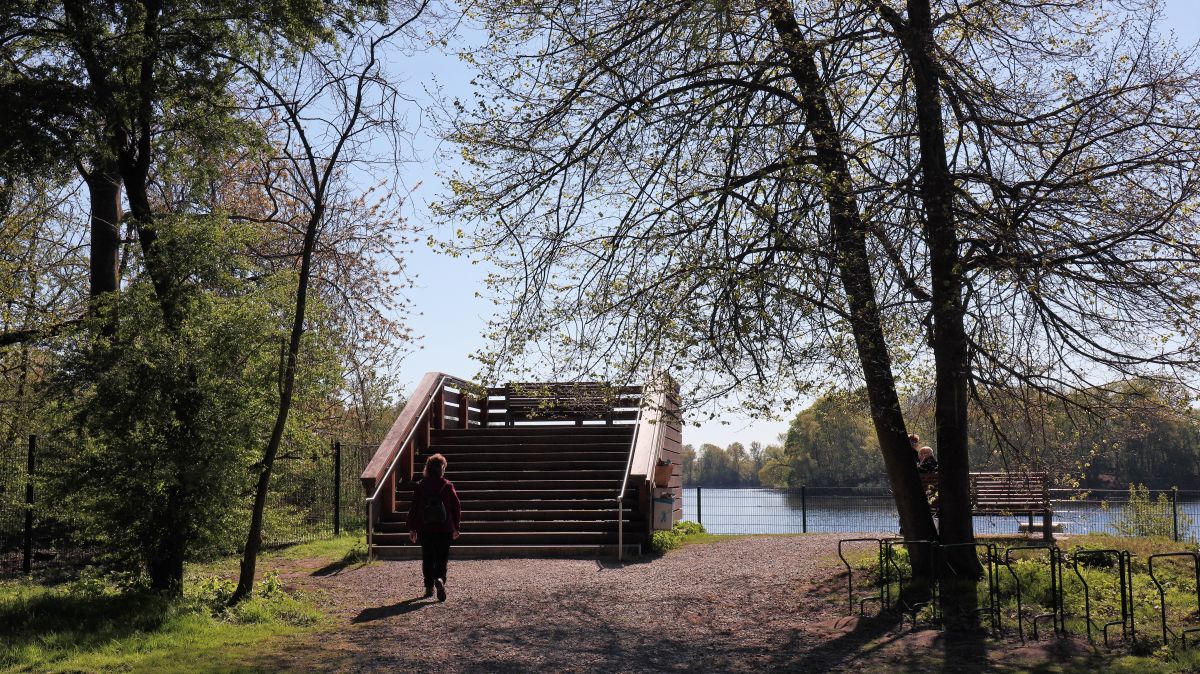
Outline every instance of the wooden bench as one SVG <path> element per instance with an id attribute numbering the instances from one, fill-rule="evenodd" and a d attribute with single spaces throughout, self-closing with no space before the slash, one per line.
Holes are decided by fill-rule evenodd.
<path id="1" fill-rule="evenodd" d="M 499 390 L 504 399 L 504 425 L 513 426 L 518 422 L 547 422 L 574 421 L 576 425 L 582 425 L 586 421 L 603 421 L 607 424 L 612 424 L 616 421 L 633 421 L 637 419 L 637 408 L 640 404 L 641 387 L 618 387 L 596 382 L 577 383 L 525 383 L 506 386 Z"/>
<path id="2" fill-rule="evenodd" d="M 1029 530 L 1033 529 L 1033 518 L 1039 514 L 1042 519 L 1042 531 L 1044 539 L 1051 540 L 1053 532 L 1052 511 L 1049 498 L 1047 474 L 1042 472 L 1018 473 L 1006 473 L 997 472 L 993 473 L 969 473 L 972 511 L 974 515 L 1027 515 L 1029 519 Z M 937 488 L 937 473 L 922 473 L 922 482 L 928 487 Z M 936 499 L 933 504 L 936 509 Z"/>

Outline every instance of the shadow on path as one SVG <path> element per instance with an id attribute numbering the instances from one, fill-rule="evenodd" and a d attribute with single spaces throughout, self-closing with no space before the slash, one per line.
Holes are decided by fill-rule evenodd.
<path id="1" fill-rule="evenodd" d="M 873 652 L 905 636 L 905 632 L 896 630 L 899 623 L 899 618 L 886 615 L 880 617 L 866 618 L 845 618 L 835 622 L 834 629 L 843 624 L 842 620 L 853 622 L 853 627 L 839 634 L 830 629 L 829 637 L 815 647 L 800 642 L 818 636 L 810 632 L 794 632 L 787 646 L 777 650 L 773 661 L 765 668 L 772 671 L 826 671 L 837 667 L 850 665 L 858 656 Z"/>
<path id="2" fill-rule="evenodd" d="M 392 605 L 364 609 L 350 621 L 356 624 L 379 620 L 416 611 L 436 602 L 432 599 L 427 600 L 421 597 L 404 600 Z"/>

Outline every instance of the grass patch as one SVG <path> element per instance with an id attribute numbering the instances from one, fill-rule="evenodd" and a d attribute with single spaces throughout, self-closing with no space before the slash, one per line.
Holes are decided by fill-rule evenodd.
<path id="1" fill-rule="evenodd" d="M 307 561 L 312 563 L 299 565 L 299 569 L 327 573 L 367 562 L 367 552 L 365 534 L 360 531 L 331 538 L 265 551 L 259 557 L 259 576 L 275 567 L 288 566 L 296 570 L 295 562 Z M 212 561 L 187 565 L 185 581 L 189 584 L 214 575 L 234 577 L 238 572 L 241 558 L 231 557 Z"/>
<path id="2" fill-rule="evenodd" d="M 657 531 L 653 532 L 650 543 L 650 549 L 652 553 L 660 555 L 688 544 L 709 543 L 718 541 L 721 537 L 707 533 L 701 524 L 689 521 L 681 521 L 674 524 L 671 530 Z"/>
<path id="3" fill-rule="evenodd" d="M 0 669 L 7 671 L 67 672 L 134 671 L 245 671 L 250 658 L 261 653 L 265 644 L 276 638 L 313 630 L 324 618 L 306 599 L 283 592 L 274 578 L 266 578 L 255 596 L 231 609 L 224 606 L 233 586 L 232 581 L 217 579 L 196 584 L 182 600 L 169 600 L 154 594 L 123 588 L 101 580 L 90 579 L 49 587 L 20 582 L 0 583 L 0 632 L 6 636 L 0 646 Z"/>
<path id="4" fill-rule="evenodd" d="M 1117 650 L 1110 656 L 1065 661 L 1052 671 L 1079 672 L 1200 672 L 1200 653 L 1195 648 L 1195 634 L 1189 640 L 1189 650 L 1181 650 L 1175 637 L 1185 629 L 1200 627 L 1196 574 L 1191 557 L 1155 559 L 1154 572 L 1162 588 L 1162 594 L 1149 573 L 1148 557 L 1153 554 L 1196 550 L 1195 546 L 1162 538 L 1130 538 L 1102 535 L 1073 536 L 1058 542 L 1061 550 L 1069 555 L 1080 550 L 1118 550 L 1131 552 L 1133 605 L 1137 642 L 1122 642 L 1119 626 L 1109 630 Z M 1064 563 L 1062 579 L 1067 632 L 1076 635 L 1087 635 L 1084 584 L 1088 587 L 1095 642 L 1102 645 L 1100 625 L 1120 618 L 1120 580 L 1115 556 L 1088 557 L 1076 567 L 1069 559 Z M 1017 621 L 1016 602 L 1017 579 L 1020 583 L 1026 630 L 1033 615 L 1048 612 L 1053 603 L 1048 555 L 1043 549 L 1013 552 L 1011 566 L 997 565 L 1001 619 L 1007 633 L 1014 633 Z M 849 544 L 843 554 L 854 571 L 855 601 L 878 591 L 879 571 L 879 549 L 870 543 Z M 898 544 L 894 549 L 893 576 L 897 567 L 904 578 L 912 574 L 906 549 Z M 1172 646 L 1162 646 L 1160 606 L 1165 606 L 1173 641 Z M 985 539 L 998 545 L 1002 560 L 1006 549 L 1035 542 L 1017 539 Z M 845 584 L 830 588 L 829 597 L 846 606 Z M 985 581 L 978 583 L 978 606 L 985 606 L 989 599 Z M 892 597 L 898 596 L 898 584 L 891 584 Z M 931 609 L 924 609 L 927 619 Z"/>
<path id="5" fill-rule="evenodd" d="M 239 559 L 233 558 L 188 565 L 183 599 L 171 600 L 110 579 L 90 577 L 50 587 L 22 581 L 0 582 L 0 671 L 13 672 L 203 672 L 256 671 L 263 656 L 289 637 L 316 631 L 326 619 L 305 596 L 286 592 L 270 568 L 290 562 L 309 559 L 318 573 L 366 562 L 365 541 L 361 535 L 348 535 L 271 551 L 260 557 L 260 577 L 253 597 L 233 607 L 228 607 Z"/>

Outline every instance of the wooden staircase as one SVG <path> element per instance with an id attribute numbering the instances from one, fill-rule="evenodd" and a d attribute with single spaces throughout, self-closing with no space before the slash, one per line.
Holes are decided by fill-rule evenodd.
<path id="1" fill-rule="evenodd" d="M 573 427 L 513 427 L 435 430 L 431 434 L 431 446 L 416 456 L 417 467 L 432 453 L 441 453 L 449 460 L 447 476 L 455 485 L 463 504 L 462 536 L 456 543 L 455 554 L 478 556 L 493 554 L 604 554 L 616 550 L 618 529 L 618 509 L 615 496 L 621 485 L 633 435 L 632 425 Z M 411 556 L 409 551 L 392 549 L 409 546 L 405 523 L 412 482 L 397 485 L 397 510 L 384 516 L 375 536 L 376 553 L 381 557 Z M 626 495 L 625 544 L 635 546 L 645 541 L 645 515 L 638 508 L 636 489 Z"/>
<path id="2" fill-rule="evenodd" d="M 662 434 L 644 429 L 638 443 L 640 425 L 651 423 L 639 409 L 641 389 L 623 388 L 618 402 L 601 407 L 579 405 L 579 385 L 537 385 L 558 387 L 552 395 L 562 396 L 563 387 L 573 386 L 572 404 L 531 404 L 529 396 L 515 396 L 511 387 L 488 390 L 488 397 L 474 402 L 455 379 L 434 388 L 426 413 L 401 415 L 363 477 L 372 510 L 371 551 L 376 556 L 389 559 L 419 558 L 420 547 L 409 542 L 405 521 L 413 487 L 427 456 L 439 452 L 449 460 L 446 477 L 454 483 L 463 505 L 462 533 L 453 550 L 454 557 L 569 556 L 614 556 L 623 542 L 622 554 L 638 554 L 649 536 L 650 484 L 647 471 L 638 467 L 661 456 Z M 679 443 L 667 442 L 669 453 Z M 396 440 L 407 432 L 408 441 Z"/>

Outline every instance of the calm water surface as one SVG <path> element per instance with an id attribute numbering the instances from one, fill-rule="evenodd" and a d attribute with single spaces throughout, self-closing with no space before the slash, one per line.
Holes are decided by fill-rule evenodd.
<path id="1" fill-rule="evenodd" d="M 699 488 L 689 487 L 683 489 L 683 519 L 701 522 L 709 532 L 720 534 L 825 532 L 898 532 L 898 519 L 892 497 L 884 490 L 867 490 L 851 493 L 846 490 L 808 489 L 802 498 L 799 490 Z M 1065 534 L 1116 533 L 1113 524 L 1122 517 L 1125 505 L 1119 502 L 1105 504 L 1098 500 L 1052 500 L 1055 523 L 1062 525 Z M 1025 515 L 1013 516 L 975 516 L 975 532 L 980 535 L 1017 533 L 1020 525 L 1029 521 Z M 1194 538 L 1200 535 L 1200 499 L 1180 498 L 1177 509 L 1181 537 Z M 1171 505 L 1165 504 L 1157 511 L 1161 517 L 1172 518 Z M 1040 526 L 1040 516 L 1035 521 Z"/>

